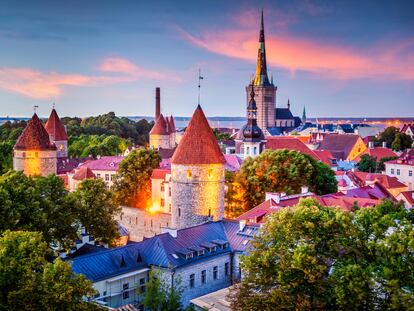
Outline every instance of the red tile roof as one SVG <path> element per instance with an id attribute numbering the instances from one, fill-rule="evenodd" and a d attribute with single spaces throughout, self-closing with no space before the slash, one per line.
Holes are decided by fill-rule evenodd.
<path id="1" fill-rule="evenodd" d="M 76 172 L 72 178 L 76 180 L 92 179 L 96 178 L 95 174 L 92 171 L 89 167 L 80 167 L 78 171 Z"/>
<path id="2" fill-rule="evenodd" d="M 221 151 L 211 128 L 200 106 L 198 106 L 195 111 L 179 144 L 171 160 L 171 164 L 225 164 L 225 159 Z"/>
<path id="3" fill-rule="evenodd" d="M 286 137 L 277 136 L 273 137 L 266 137 L 266 143 L 265 148 L 267 149 L 276 150 L 285 149 L 297 151 L 308 155 L 312 157 L 317 160 L 321 160 L 320 159 L 317 154 L 310 149 L 300 140 L 294 137 Z"/>
<path id="4" fill-rule="evenodd" d="M 313 150 L 314 153 L 318 156 L 321 161 L 331 167 L 333 166 L 337 166 L 336 162 L 336 158 L 334 157 L 330 151 L 326 150 Z"/>
<path id="5" fill-rule="evenodd" d="M 347 172 L 347 175 L 356 183 L 360 185 L 364 185 L 367 179 L 371 174 L 372 181 L 377 181 L 383 185 L 386 189 L 401 188 L 406 187 L 406 185 L 400 182 L 396 177 L 392 177 L 384 174 L 371 173 L 356 171 L 358 172 Z"/>
<path id="6" fill-rule="evenodd" d="M 166 175 L 169 174 L 171 174 L 171 169 L 156 168 L 158 169 L 154 169 L 151 176 L 151 179 L 160 179 L 164 180 Z"/>
<path id="7" fill-rule="evenodd" d="M 52 109 L 52 111 L 50 115 L 48 120 L 45 125 L 46 130 L 51 137 L 53 137 L 54 141 L 64 141 L 68 140 L 67 134 L 63 125 L 55 109 Z"/>
<path id="8" fill-rule="evenodd" d="M 172 132 L 176 132 L 176 129 L 173 116 L 171 114 L 170 119 L 170 128 L 171 126 L 170 131 Z"/>
<path id="9" fill-rule="evenodd" d="M 390 149 L 388 148 L 378 147 L 376 147 L 371 149 L 369 148 L 368 148 L 360 155 L 354 159 L 354 161 L 359 162 L 361 158 L 362 155 L 367 154 L 377 159 L 377 161 L 379 161 L 383 158 L 390 157 L 395 157 L 398 155 Z"/>
<path id="10" fill-rule="evenodd" d="M 168 135 L 167 124 L 162 114 L 161 113 L 150 132 L 150 136 L 151 134 L 158 135 Z"/>
<path id="11" fill-rule="evenodd" d="M 405 199 L 406 199 L 408 203 L 412 205 L 414 204 L 414 200 L 413 195 L 414 195 L 414 191 L 404 191 L 406 192 L 401 192 L 401 195 L 403 195 Z"/>
<path id="12" fill-rule="evenodd" d="M 338 159 L 342 159 L 344 160 L 348 157 L 354 146 L 360 138 L 358 135 L 348 134 L 329 134 L 324 137 L 319 146 L 318 150 L 329 150 L 332 154 L 332 155 Z"/>
<path id="13" fill-rule="evenodd" d="M 50 142 L 49 134 L 48 133 L 41 122 L 36 113 L 35 113 L 18 139 L 14 147 L 17 150 L 56 150 L 56 146 Z"/>

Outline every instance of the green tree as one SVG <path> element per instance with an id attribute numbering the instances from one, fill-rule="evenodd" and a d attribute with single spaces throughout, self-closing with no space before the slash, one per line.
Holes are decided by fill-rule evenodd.
<path id="1" fill-rule="evenodd" d="M 115 204 L 112 192 L 106 188 L 105 182 L 100 179 L 84 179 L 75 192 L 71 193 L 71 196 L 75 203 L 77 216 L 79 221 L 94 238 L 99 241 L 109 242 L 119 236 L 117 223 L 114 217 L 120 212 L 120 208 Z"/>
<path id="2" fill-rule="evenodd" d="M 376 140 L 380 143 L 386 142 L 386 144 L 387 148 L 391 148 L 391 144 L 392 144 L 397 134 L 400 132 L 398 128 L 391 126 L 389 127 L 387 127 L 384 131 L 380 133 L 378 139 Z"/>
<path id="3" fill-rule="evenodd" d="M 371 156 L 367 154 L 363 154 L 365 155 L 362 155 L 359 162 L 358 163 L 358 169 L 363 172 L 371 172 L 375 173 L 377 170 L 377 166 L 378 166 L 376 158 Z"/>
<path id="4" fill-rule="evenodd" d="M 244 212 L 242 203 L 243 199 L 242 192 L 240 189 L 240 185 L 236 182 L 236 173 L 228 171 L 226 171 L 225 176 L 225 185 L 226 189 L 225 194 L 225 217 L 230 218 L 235 218 Z"/>
<path id="5" fill-rule="evenodd" d="M 114 192 L 115 192 L 116 202 L 122 205 L 132 206 L 142 208 L 146 208 L 150 202 L 151 194 L 151 188 L 150 179 L 153 169 L 158 168 L 161 158 L 157 150 L 140 148 L 132 151 L 119 165 L 118 173 L 115 177 L 113 188 Z"/>
<path id="6" fill-rule="evenodd" d="M 302 199 L 296 207 L 283 209 L 270 215 L 260 234 L 253 239 L 249 255 L 243 257 L 241 263 L 244 275 L 243 281 L 230 293 L 233 310 L 411 310 L 414 302 L 414 276 L 412 272 L 414 265 L 414 232 L 412 211 L 406 211 L 402 205 L 387 201 L 380 203 L 377 207 L 358 209 L 353 212 L 346 212 L 336 208 L 322 207 L 314 199 Z"/>
<path id="7" fill-rule="evenodd" d="M 413 143 L 412 138 L 408 135 L 404 133 L 397 133 L 391 145 L 391 148 L 394 150 L 398 151 L 402 151 L 408 148 L 411 148 Z"/>
<path id="8" fill-rule="evenodd" d="M 83 297 L 92 298 L 95 292 L 92 287 L 92 283 L 83 276 L 73 273 L 69 263 L 65 263 L 58 259 L 53 262 L 48 262 L 45 257 L 48 253 L 48 249 L 47 244 L 43 241 L 40 233 L 19 231 L 14 232 L 6 231 L 0 238 L 0 310 L 101 310 L 99 306 L 85 301 Z"/>
<path id="9" fill-rule="evenodd" d="M 255 158 L 249 158 L 244 161 L 240 171 L 236 176 L 235 181 L 239 186 L 239 190 L 242 196 L 242 210 L 246 211 L 263 202 L 265 196 L 265 192 L 284 192 L 288 194 L 300 193 L 302 186 L 308 186 L 310 190 L 318 194 L 332 193 L 337 191 L 337 184 L 334 173 L 331 169 L 324 164 L 318 162 L 309 156 L 298 152 L 284 149 L 285 150 L 267 150 Z"/>
<path id="10" fill-rule="evenodd" d="M 186 311 L 195 310 L 191 307 L 183 308 L 181 301 L 181 297 L 183 290 L 180 284 L 181 284 L 180 279 L 175 278 L 174 282 L 174 286 L 169 286 L 165 281 L 162 276 L 160 272 L 156 270 L 152 270 L 149 274 L 149 279 L 146 285 L 146 289 L 144 298 L 143 303 L 146 308 L 151 311 L 177 311 L 184 310 Z"/>
<path id="11" fill-rule="evenodd" d="M 13 147 L 14 145 L 12 141 L 0 141 L 0 175 L 5 173 L 12 168 Z"/>

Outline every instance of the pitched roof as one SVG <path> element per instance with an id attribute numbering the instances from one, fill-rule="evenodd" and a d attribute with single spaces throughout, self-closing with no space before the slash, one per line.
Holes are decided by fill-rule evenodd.
<path id="1" fill-rule="evenodd" d="M 164 180 L 167 174 L 171 174 L 171 169 L 157 168 L 158 169 L 154 169 L 151 176 L 151 179 L 160 179 Z"/>
<path id="2" fill-rule="evenodd" d="M 280 120 L 290 119 L 294 119 L 294 117 L 291 112 L 290 109 L 291 108 L 275 108 L 275 119 Z"/>
<path id="3" fill-rule="evenodd" d="M 171 164 L 225 164 L 225 159 L 221 151 L 211 128 L 206 118 L 200 104 L 196 109 L 180 142 L 171 160 Z"/>
<path id="4" fill-rule="evenodd" d="M 95 175 L 89 167 L 83 166 L 82 167 L 81 166 L 77 172 L 76 172 L 72 178 L 76 180 L 93 179 L 97 177 Z"/>
<path id="5" fill-rule="evenodd" d="M 384 187 L 388 189 L 399 188 L 407 187 L 406 185 L 402 183 L 395 177 L 389 176 L 384 174 L 372 173 L 362 172 L 358 171 L 352 172 L 353 171 L 345 173 L 358 185 L 364 185 L 366 181 L 370 174 L 372 181 L 377 181 L 383 185 Z"/>
<path id="6" fill-rule="evenodd" d="M 121 156 L 105 156 L 95 160 L 89 160 L 83 163 L 81 167 L 87 167 L 91 169 L 92 171 L 96 170 L 107 171 L 117 171 L 119 166 L 119 163 L 125 158 Z"/>
<path id="7" fill-rule="evenodd" d="M 234 154 L 228 154 L 224 155 L 226 162 L 225 167 L 226 171 L 228 171 L 235 172 L 240 170 L 242 162 L 242 159 L 236 155 Z"/>
<path id="8" fill-rule="evenodd" d="M 150 132 L 150 136 L 151 134 L 158 135 L 168 135 L 167 124 L 165 119 L 161 113 Z"/>
<path id="9" fill-rule="evenodd" d="M 401 195 L 406 199 L 409 204 L 414 204 L 414 191 L 404 191 L 406 192 L 401 192 Z"/>
<path id="10" fill-rule="evenodd" d="M 175 131 L 176 133 L 176 129 L 173 116 L 171 114 L 170 119 L 170 132 L 174 133 Z"/>
<path id="11" fill-rule="evenodd" d="M 56 150 L 56 146 L 50 142 L 49 134 L 44 127 L 41 121 L 38 117 L 36 113 L 35 113 L 18 139 L 14 147 L 17 150 Z"/>
<path id="12" fill-rule="evenodd" d="M 354 146 L 360 138 L 358 135 L 348 134 L 329 134 L 324 137 L 320 144 L 318 149 L 323 150 L 329 150 L 332 154 L 334 156 L 338 159 L 346 159 L 352 150 Z"/>
<path id="13" fill-rule="evenodd" d="M 319 156 L 305 145 L 302 141 L 294 137 L 287 137 L 278 136 L 274 137 L 267 137 L 266 139 L 266 143 L 265 148 L 267 149 L 276 150 L 285 149 L 297 151 L 308 155 L 312 157 L 316 160 L 320 160 Z"/>
<path id="14" fill-rule="evenodd" d="M 330 151 L 326 150 L 313 150 L 314 153 L 319 157 L 321 161 L 331 167 L 333 166 L 337 166 L 336 158 L 334 157 Z"/>
<path id="15" fill-rule="evenodd" d="M 68 140 L 67 134 L 63 125 L 55 109 L 52 109 L 51 113 L 48 120 L 45 125 L 46 130 L 50 136 L 52 136 L 54 141 L 63 141 Z"/>
<path id="16" fill-rule="evenodd" d="M 361 158 L 361 156 L 366 154 L 371 156 L 377 159 L 377 161 L 379 161 L 383 158 L 392 157 L 397 157 L 397 155 L 392 149 L 380 147 L 376 147 L 374 148 L 368 148 L 360 155 L 354 159 L 354 161 L 359 162 Z"/>

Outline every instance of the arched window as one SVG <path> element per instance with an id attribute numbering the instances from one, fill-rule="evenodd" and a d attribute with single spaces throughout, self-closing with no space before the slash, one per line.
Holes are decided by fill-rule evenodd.
<path id="1" fill-rule="evenodd" d="M 187 173 L 187 179 L 192 179 L 192 171 L 191 170 L 187 170 L 186 175 Z"/>
<path id="2" fill-rule="evenodd" d="M 257 147 L 254 147 L 253 150 L 253 155 L 256 155 L 257 151 Z"/>

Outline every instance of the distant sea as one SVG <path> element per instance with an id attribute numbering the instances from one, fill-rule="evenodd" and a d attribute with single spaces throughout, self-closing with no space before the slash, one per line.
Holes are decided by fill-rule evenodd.
<path id="1" fill-rule="evenodd" d="M 401 127 L 406 123 L 414 123 L 414 117 L 394 118 L 380 117 L 382 118 L 354 118 L 348 117 L 340 118 L 323 117 L 319 118 L 308 118 L 307 121 L 314 123 L 318 122 L 321 123 L 364 123 L 369 125 L 382 127 L 391 126 Z M 233 128 L 237 129 L 244 125 L 246 121 L 245 117 L 209 117 L 208 120 L 212 128 Z M 191 117 L 174 117 L 176 128 L 182 128 L 186 127 Z M 28 120 L 31 118 L 23 117 L 0 117 L 0 125 L 8 121 L 24 120 Z M 132 120 L 137 121 L 143 119 L 150 121 L 154 121 L 154 118 L 149 116 L 127 116 Z M 46 117 L 42 118 L 46 120 Z"/>

